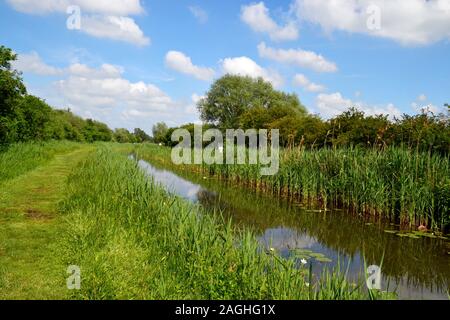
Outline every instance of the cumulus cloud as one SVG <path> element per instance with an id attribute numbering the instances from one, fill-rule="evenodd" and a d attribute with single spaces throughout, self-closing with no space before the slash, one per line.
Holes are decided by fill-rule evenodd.
<path id="1" fill-rule="evenodd" d="M 81 27 L 80 31 L 92 36 L 96 37 L 128 42 L 140 46 L 145 46 L 150 44 L 150 38 L 146 37 L 144 33 L 136 23 L 134 19 L 129 17 L 129 15 L 142 14 L 144 11 L 140 0 L 117 0 L 113 1 L 107 0 L 99 0 L 95 1 L 87 0 L 42 0 L 38 1 L 30 0 L 6 0 L 15 10 L 29 14 L 42 14 L 57 13 L 66 14 L 67 9 L 72 6 L 79 6 L 81 11 Z"/>
<path id="2" fill-rule="evenodd" d="M 322 116 L 326 118 L 330 118 L 339 114 L 347 110 L 352 107 L 354 107 L 362 111 L 367 115 L 389 115 L 389 118 L 400 117 L 402 113 L 392 103 L 382 106 L 372 105 L 362 102 L 355 102 L 350 99 L 344 98 L 341 93 L 338 92 L 330 94 L 319 94 L 316 99 L 316 104 L 317 110 Z"/>
<path id="3" fill-rule="evenodd" d="M 27 73 L 45 76 L 58 76 L 58 80 L 54 81 L 49 85 L 41 86 L 37 89 L 30 86 L 29 90 L 44 98 L 53 106 L 59 108 L 69 108 L 77 114 L 85 118 L 92 118 L 105 122 L 113 128 L 124 127 L 131 129 L 139 127 L 149 132 L 156 121 L 165 121 L 168 125 L 173 126 L 188 122 L 198 122 L 199 117 L 194 105 L 201 97 L 193 94 L 188 101 L 175 101 L 169 95 L 154 84 L 141 81 L 131 81 L 124 77 L 124 71 L 123 67 L 104 63 L 95 67 L 80 63 L 74 63 L 62 68 L 48 65 L 36 52 L 25 54 L 19 54 L 20 65 L 14 67 Z"/>
<path id="4" fill-rule="evenodd" d="M 104 78 L 117 78 L 124 72 L 122 67 L 109 64 L 103 64 L 98 68 L 92 68 L 84 64 L 74 63 L 65 68 L 54 67 L 45 63 L 37 52 L 33 51 L 31 52 L 18 54 L 18 60 L 13 63 L 13 67 L 21 72 L 44 76 L 58 76 L 69 75 L 88 78 L 95 78 L 99 79 Z"/>
<path id="5" fill-rule="evenodd" d="M 435 114 L 442 112 L 441 108 L 429 102 L 428 101 L 428 97 L 424 94 L 422 94 L 417 97 L 416 101 L 412 102 L 411 104 L 411 108 L 417 113 L 427 112 L 431 112 Z"/>
<path id="6" fill-rule="evenodd" d="M 224 73 L 229 74 L 236 75 L 249 76 L 255 78 L 260 77 L 267 81 L 272 83 L 274 87 L 279 87 L 283 85 L 283 80 L 282 76 L 278 73 L 274 71 L 270 71 L 260 66 L 250 58 L 243 56 L 241 57 L 227 58 L 222 61 L 222 68 Z"/>
<path id="7" fill-rule="evenodd" d="M 269 11 L 263 2 L 258 2 L 260 3 L 242 6 L 241 11 L 241 20 L 251 27 L 250 28 L 256 32 L 264 33 L 268 34 L 271 39 L 275 41 L 296 40 L 298 37 L 298 30 L 295 22 L 291 21 L 283 26 L 278 25 L 270 16 Z"/>
<path id="8" fill-rule="evenodd" d="M 326 88 L 322 85 L 311 82 L 305 75 L 301 74 L 296 74 L 294 77 L 293 81 L 294 85 L 302 87 L 307 91 L 312 92 L 321 92 L 326 90 Z"/>
<path id="9" fill-rule="evenodd" d="M 95 37 L 123 41 L 131 43 L 140 46 L 145 46 L 150 44 L 150 39 L 144 35 L 143 31 L 139 27 L 132 18 L 119 16 L 108 16 L 94 15 L 92 16 L 83 16 L 81 24 L 81 31 Z"/>
<path id="10" fill-rule="evenodd" d="M 204 96 L 198 95 L 197 93 L 193 93 L 191 96 L 191 104 L 188 105 L 186 109 L 186 111 L 188 114 L 197 115 L 198 117 L 197 103 L 202 99 L 206 97 Z"/>
<path id="11" fill-rule="evenodd" d="M 67 70 L 70 75 L 89 78 L 99 79 L 106 78 L 118 78 L 124 72 L 122 67 L 109 64 L 103 64 L 98 68 L 92 68 L 84 64 L 76 63 L 70 65 Z"/>
<path id="12" fill-rule="evenodd" d="M 211 80 L 214 76 L 215 72 L 213 69 L 204 67 L 197 66 L 193 64 L 191 58 L 181 52 L 177 51 L 169 51 L 165 57 L 165 62 L 168 67 L 176 71 L 193 76 L 197 79 L 207 81 Z"/>
<path id="13" fill-rule="evenodd" d="M 311 69 L 318 72 L 336 72 L 338 69 L 335 63 L 326 60 L 323 56 L 311 51 L 307 51 L 299 49 L 277 49 L 269 47 L 263 42 L 258 45 L 258 52 L 261 57 L 283 63 Z"/>
<path id="14" fill-rule="evenodd" d="M 424 94 L 422 94 L 418 96 L 417 100 L 423 102 L 427 100 L 427 96 Z"/>
<path id="15" fill-rule="evenodd" d="M 66 79 L 60 80 L 56 82 L 56 86 L 59 91 L 71 105 L 80 105 L 84 107 L 99 108 L 111 108 L 119 106 L 126 106 L 141 109 L 148 109 L 158 111 L 166 108 L 171 105 L 172 101 L 170 97 L 153 84 L 147 84 L 143 82 L 132 82 L 121 77 L 115 78 L 90 78 L 75 76 L 71 76 Z"/>
<path id="16" fill-rule="evenodd" d="M 18 60 L 13 63 L 13 67 L 18 70 L 23 72 L 32 73 L 37 75 L 48 76 L 53 76 L 60 75 L 64 72 L 62 69 L 51 66 L 42 61 L 41 57 L 34 51 L 30 53 L 20 54 L 18 56 Z"/>
<path id="17" fill-rule="evenodd" d="M 206 23 L 208 20 L 208 14 L 205 10 L 198 6 L 189 6 L 188 8 L 192 15 L 196 18 L 199 23 Z"/>
<path id="18" fill-rule="evenodd" d="M 56 12 L 65 13 L 69 6 L 79 6 L 81 10 L 85 12 L 112 15 L 124 16 L 143 13 L 144 11 L 140 0 L 98 0 L 94 1 L 90 0 L 41 0 L 37 1 L 33 0 L 6 0 L 15 10 L 29 14 L 43 14 Z"/>
<path id="19" fill-rule="evenodd" d="M 450 0 L 375 0 L 338 0 L 334 1 L 324 0 L 296 0 L 295 6 L 297 15 L 300 19 L 320 25 L 327 33 L 337 30 L 355 33 L 367 34 L 373 36 L 391 39 L 405 45 L 427 45 L 441 40 L 450 39 Z M 368 28 L 368 22 L 371 17 L 379 18 L 380 28 Z"/>

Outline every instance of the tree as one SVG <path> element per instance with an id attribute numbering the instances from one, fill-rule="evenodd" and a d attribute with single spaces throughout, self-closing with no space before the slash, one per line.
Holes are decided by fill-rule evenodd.
<path id="1" fill-rule="evenodd" d="M 152 128 L 153 138 L 155 143 L 164 143 L 167 133 L 169 130 L 168 126 L 163 122 L 158 122 L 160 123 L 156 123 Z"/>
<path id="2" fill-rule="evenodd" d="M 385 115 L 369 116 L 365 116 L 364 112 L 360 111 L 355 108 L 350 108 L 350 109 L 335 117 L 329 120 L 329 130 L 330 134 L 328 139 L 333 145 L 340 146 L 345 146 L 354 145 L 371 147 L 376 145 L 381 146 L 385 145 L 387 141 L 387 137 L 385 134 L 390 127 L 390 123 Z"/>
<path id="3" fill-rule="evenodd" d="M 148 141 L 151 141 L 152 139 L 145 131 L 139 128 L 135 128 L 134 131 L 134 135 L 136 139 L 136 141 L 140 143 Z"/>
<path id="4" fill-rule="evenodd" d="M 255 123 L 262 126 L 264 121 L 263 111 L 270 112 L 277 109 L 282 109 L 292 114 L 306 114 L 305 108 L 301 105 L 297 96 L 293 94 L 288 94 L 275 90 L 270 83 L 265 81 L 261 78 L 256 79 L 249 77 L 230 75 L 227 75 L 215 81 L 206 95 L 206 97 L 200 100 L 197 105 L 202 120 L 210 124 L 215 125 L 222 129 L 234 128 L 238 128 L 242 125 L 247 126 L 253 124 L 250 120 L 252 112 L 257 112 L 263 120 Z"/>
<path id="5" fill-rule="evenodd" d="M 89 142 L 100 141 L 111 141 L 113 136 L 111 131 L 106 124 L 91 119 L 87 119 L 85 125 L 82 130 L 82 134 L 84 135 L 85 141 Z"/>
<path id="6" fill-rule="evenodd" d="M 21 74 L 12 68 L 11 63 L 17 59 L 17 55 L 12 52 L 12 50 L 3 46 L 0 46 L 0 144 L 4 144 L 16 140 L 17 128 L 16 113 L 17 99 L 26 94 L 26 88 L 22 81 Z"/>
<path id="7" fill-rule="evenodd" d="M 17 126 L 17 137 L 19 141 L 40 140 L 45 140 L 49 139 L 46 127 L 50 120 L 50 116 L 52 111 L 51 107 L 49 106 L 41 99 L 31 95 L 26 95 L 25 97 L 18 99 L 17 112 L 18 125 Z"/>
<path id="8" fill-rule="evenodd" d="M 132 143 L 136 142 L 135 136 L 126 129 L 124 128 L 119 128 L 114 131 L 114 139 L 116 142 L 123 143 Z"/>

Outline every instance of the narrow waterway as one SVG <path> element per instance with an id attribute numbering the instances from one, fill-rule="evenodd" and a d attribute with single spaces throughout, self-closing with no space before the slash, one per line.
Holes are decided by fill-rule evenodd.
<path id="1" fill-rule="evenodd" d="M 450 242 L 444 239 L 424 237 L 401 237 L 394 233 L 398 226 L 356 218 L 343 211 L 334 211 L 306 210 L 296 203 L 290 201 L 252 192 L 244 188 L 192 174 L 182 173 L 182 176 L 166 169 L 158 168 L 141 159 L 137 164 L 157 183 L 163 186 L 170 192 L 209 209 L 221 210 L 225 217 L 230 217 L 235 224 L 240 227 L 253 228 L 261 244 L 267 248 L 273 248 L 284 257 L 295 255 L 311 264 L 314 274 L 319 275 L 324 268 L 335 268 L 340 265 L 342 271 L 348 270 L 348 278 L 358 278 L 369 264 L 379 266 L 381 271 L 381 290 L 395 291 L 401 299 L 447 299 L 450 285 Z"/>

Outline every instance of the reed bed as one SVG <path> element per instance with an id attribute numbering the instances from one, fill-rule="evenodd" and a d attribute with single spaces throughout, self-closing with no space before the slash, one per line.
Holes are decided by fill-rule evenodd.
<path id="1" fill-rule="evenodd" d="M 253 189 L 281 196 L 286 196 L 311 206 L 325 208 L 346 208 L 350 212 L 362 215 L 368 215 L 395 221 L 412 228 L 423 225 L 436 231 L 448 232 L 450 227 L 450 168 L 449 157 L 415 152 L 401 148 L 391 147 L 384 150 L 371 150 L 352 148 L 309 150 L 302 149 L 284 150 L 280 153 L 280 171 L 274 176 L 260 176 L 260 165 L 228 165 L 222 164 L 204 165 L 183 165 L 182 169 L 200 172 L 245 185 Z M 174 166 L 171 162 L 170 149 L 152 145 L 138 147 L 138 155 L 152 161 L 156 161 L 163 165 Z"/>
<path id="2" fill-rule="evenodd" d="M 308 285 L 309 273 L 296 265 L 295 260 L 283 260 L 272 250 L 262 251 L 255 238 L 249 231 L 239 231 L 217 213 L 206 212 L 200 207 L 171 195 L 155 184 L 140 170 L 135 162 L 107 147 L 102 147 L 76 169 L 68 181 L 67 194 L 60 208 L 65 213 L 68 231 L 59 248 L 65 264 L 80 265 L 82 280 L 81 289 L 73 292 L 74 298 L 83 299 L 313 299 L 323 298 L 344 299 L 370 299 L 383 297 L 379 293 L 369 292 L 361 286 L 352 286 L 340 277 L 328 276 L 327 282 Z"/>
<path id="3" fill-rule="evenodd" d="M 49 142 L 16 143 L 15 143 L 0 151 L 0 183 L 7 180 L 14 178 L 50 161 L 56 154 L 59 154 L 69 152 L 79 147 L 79 144 L 73 142 L 63 141 L 53 141 Z"/>

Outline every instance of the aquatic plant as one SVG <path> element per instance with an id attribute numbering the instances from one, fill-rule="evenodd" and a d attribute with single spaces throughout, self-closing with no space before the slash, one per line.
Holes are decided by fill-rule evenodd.
<path id="1" fill-rule="evenodd" d="M 386 218 L 413 228 L 420 225 L 426 225 L 430 229 L 448 232 L 450 225 L 450 168 L 449 157 L 411 151 L 406 149 L 391 147 L 384 150 L 370 150 L 355 148 L 309 150 L 303 149 L 283 150 L 280 155 L 280 169 L 277 175 L 269 176 L 261 176 L 258 165 L 228 165 L 224 164 L 182 165 L 178 169 L 194 171 L 244 185 L 253 189 L 285 197 L 290 197 L 311 207 L 332 208 L 345 208 L 356 214 Z M 136 148 L 139 155 L 151 161 L 173 167 L 170 158 L 170 149 L 152 145 L 146 145 Z"/>

